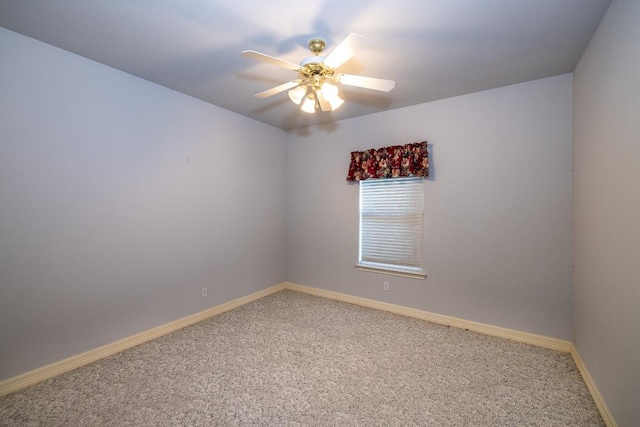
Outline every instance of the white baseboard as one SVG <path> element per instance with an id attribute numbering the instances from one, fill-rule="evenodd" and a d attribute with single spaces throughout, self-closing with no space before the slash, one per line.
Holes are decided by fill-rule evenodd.
<path id="1" fill-rule="evenodd" d="M 377 309 L 453 327 L 465 329 L 484 334 L 508 339 L 567 353 L 571 351 L 571 342 L 539 335 L 509 329 L 439 314 L 392 304 L 311 287 L 290 283 L 285 283 L 285 288 L 292 290 L 341 301 L 371 308 Z"/>
<path id="2" fill-rule="evenodd" d="M 286 284 L 282 283 L 274 286 L 228 302 L 140 333 L 106 345 L 88 351 L 19 375 L 0 382 L 0 397 L 14 392 L 66 372 L 88 364 L 172 332 L 241 306 L 284 289 Z"/>
<path id="3" fill-rule="evenodd" d="M 607 427 L 619 427 L 605 402 L 588 370 L 580 357 L 578 351 L 572 343 L 570 350 L 570 353 L 590 393 L 593 398 L 596 405 L 604 422 Z"/>

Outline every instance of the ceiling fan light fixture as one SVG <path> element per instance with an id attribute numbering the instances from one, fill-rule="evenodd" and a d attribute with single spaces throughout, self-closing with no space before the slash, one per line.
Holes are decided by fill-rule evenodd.
<path id="1" fill-rule="evenodd" d="M 344 102 L 344 100 L 337 96 L 333 99 L 335 100 L 329 101 L 329 102 L 331 106 L 331 111 L 333 111 L 339 108 Z"/>
<path id="2" fill-rule="evenodd" d="M 303 86 L 299 86 L 289 91 L 288 94 L 290 98 L 295 104 L 299 105 L 302 101 L 306 94 L 306 88 Z"/>
<path id="3" fill-rule="evenodd" d="M 316 99 L 315 94 L 312 90 L 305 98 L 301 106 L 301 110 L 307 113 L 314 113 L 316 108 Z"/>
<path id="4" fill-rule="evenodd" d="M 306 113 L 314 113 L 318 110 L 324 112 L 333 111 L 340 107 L 344 102 L 340 97 L 336 84 L 341 84 L 379 91 L 388 92 L 394 88 L 395 81 L 340 73 L 336 73 L 336 69 L 351 58 L 368 41 L 362 35 L 351 33 L 326 56 L 320 56 L 326 45 L 325 40 L 318 38 L 310 39 L 308 46 L 314 55 L 306 58 L 298 65 L 291 62 L 250 50 L 242 51 L 242 56 L 279 66 L 299 73 L 299 78 L 259 93 L 254 96 L 260 98 L 266 98 L 282 92 L 287 91 L 292 102 L 299 106 Z"/>
<path id="5" fill-rule="evenodd" d="M 329 103 L 332 111 L 333 111 L 340 107 L 345 101 L 338 96 L 338 88 L 334 85 L 328 82 L 324 82 L 320 90 L 324 99 Z"/>

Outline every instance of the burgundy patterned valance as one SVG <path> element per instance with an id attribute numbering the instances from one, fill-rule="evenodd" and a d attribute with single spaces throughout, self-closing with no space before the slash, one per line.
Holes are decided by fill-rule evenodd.
<path id="1" fill-rule="evenodd" d="M 413 176 L 429 177 L 428 145 L 426 141 L 409 144 L 352 152 L 347 181 L 359 181 L 371 178 L 391 178 Z"/>

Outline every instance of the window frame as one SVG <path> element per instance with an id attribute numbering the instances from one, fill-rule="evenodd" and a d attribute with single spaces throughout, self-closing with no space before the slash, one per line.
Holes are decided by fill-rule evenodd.
<path id="1" fill-rule="evenodd" d="M 397 178 L 364 180 L 359 182 L 359 225 L 358 248 L 358 261 L 355 266 L 358 270 L 425 280 L 426 274 L 424 267 L 423 247 L 424 225 L 424 177 L 403 177 Z M 393 225 L 398 226 L 397 217 L 412 216 L 413 218 L 404 223 L 405 229 L 400 232 L 408 233 L 419 224 L 419 236 L 411 241 L 416 244 L 413 248 L 412 262 L 405 259 L 407 265 L 399 264 L 392 262 L 382 262 L 363 260 L 363 241 L 368 237 L 363 235 L 363 215 L 376 218 L 366 223 L 370 225 L 376 221 L 380 222 L 379 217 L 387 217 L 387 223 L 395 221 Z M 398 186 L 407 183 L 419 183 L 419 189 L 408 189 L 418 196 L 418 200 L 408 200 L 413 203 L 405 210 L 397 209 L 397 204 L 393 212 L 385 211 L 373 212 L 364 212 L 363 205 L 363 192 L 369 190 L 369 194 L 364 194 L 364 198 L 385 185 L 390 185 L 391 191 L 397 190 Z M 380 246 L 367 242 L 366 247 L 376 247 L 372 252 L 379 253 Z M 394 201 L 399 202 L 397 192 L 387 196 Z M 398 256 L 392 248 L 387 255 Z M 380 238 L 378 235 L 367 236 L 371 239 Z M 377 202 L 385 202 L 385 198 L 379 198 Z M 395 243 L 400 244 L 405 241 L 400 239 Z M 419 210 L 419 221 L 415 218 Z M 364 258 L 373 257 L 366 253 Z M 369 205 L 373 199 L 368 199 Z M 390 243 L 394 246 L 392 239 Z M 385 234 L 384 230 L 381 234 Z"/>

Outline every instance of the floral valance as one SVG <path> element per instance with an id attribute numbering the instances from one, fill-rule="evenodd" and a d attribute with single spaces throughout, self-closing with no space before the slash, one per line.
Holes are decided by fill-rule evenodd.
<path id="1" fill-rule="evenodd" d="M 429 177 L 428 145 L 426 141 L 409 144 L 352 152 L 347 181 L 359 181 L 368 179 L 391 178 L 413 176 Z"/>

